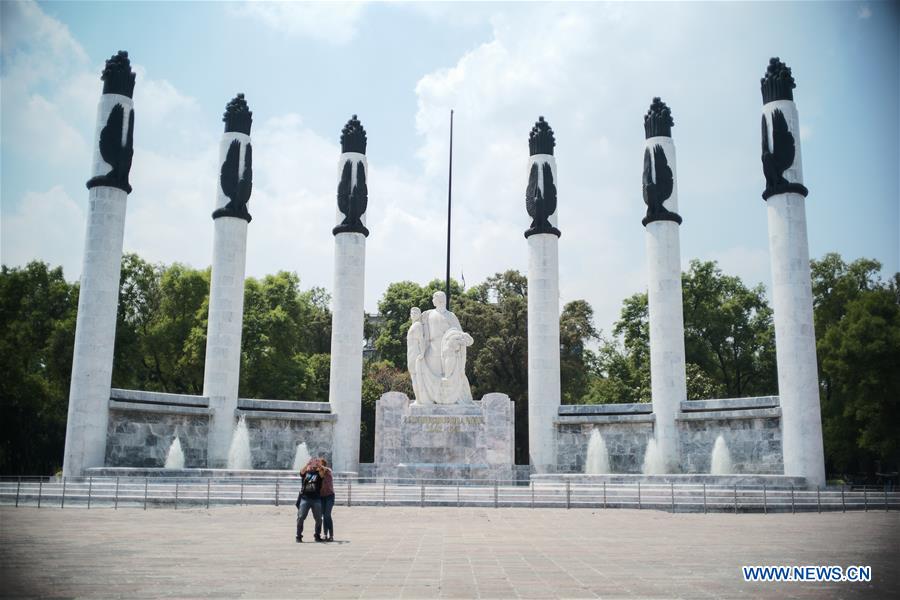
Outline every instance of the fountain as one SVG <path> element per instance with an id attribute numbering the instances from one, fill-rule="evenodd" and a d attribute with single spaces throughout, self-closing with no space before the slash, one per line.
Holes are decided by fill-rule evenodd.
<path id="1" fill-rule="evenodd" d="M 729 449 L 722 435 L 719 435 L 715 441 L 711 459 L 711 468 L 710 473 L 714 475 L 729 475 L 734 473 L 732 461 Z"/>
<path id="2" fill-rule="evenodd" d="M 608 450 L 604 440 L 598 429 L 594 428 L 591 433 L 590 439 L 588 444 L 587 453 L 585 464 L 585 474 L 605 474 L 610 473 L 609 458 Z"/>
<path id="3" fill-rule="evenodd" d="M 646 475 L 656 475 L 665 474 L 666 471 L 663 459 L 656 443 L 655 438 L 650 438 L 646 450 L 641 472 Z"/>
<path id="4" fill-rule="evenodd" d="M 297 445 L 293 462 L 292 469 L 295 472 L 299 472 L 301 468 L 307 464 L 311 457 L 306 442 L 302 442 Z"/>
<path id="5" fill-rule="evenodd" d="M 249 433 L 244 416 L 241 416 L 237 425 L 234 430 L 232 439 L 228 454 L 228 470 L 251 470 L 253 467 L 250 446 Z"/>
<path id="6" fill-rule="evenodd" d="M 165 469 L 184 469 L 185 465 L 185 458 L 179 438 L 176 434 L 168 450 L 164 466 Z"/>

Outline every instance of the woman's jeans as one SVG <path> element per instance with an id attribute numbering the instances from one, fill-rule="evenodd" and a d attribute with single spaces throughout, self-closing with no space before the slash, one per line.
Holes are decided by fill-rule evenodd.
<path id="1" fill-rule="evenodd" d="M 298 538 L 302 536 L 304 522 L 310 510 L 312 510 L 315 523 L 315 535 L 319 536 L 321 531 L 322 523 L 322 501 L 318 498 L 311 498 L 301 497 L 297 517 L 297 525 L 296 534 Z"/>
<path id="2" fill-rule="evenodd" d="M 333 528 L 332 511 L 335 501 L 335 494 L 321 497 L 324 526 L 324 532 L 327 537 L 333 537 L 334 532 Z"/>

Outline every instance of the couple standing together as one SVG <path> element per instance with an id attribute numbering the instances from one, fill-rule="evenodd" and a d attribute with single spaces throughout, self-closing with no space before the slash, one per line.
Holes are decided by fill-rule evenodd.
<path id="1" fill-rule="evenodd" d="M 333 528 L 332 511 L 335 500 L 335 496 L 332 471 L 324 458 L 311 458 L 305 466 L 300 470 L 301 480 L 301 488 L 295 505 L 298 510 L 296 525 L 296 542 L 302 542 L 302 535 L 305 520 L 311 509 L 315 523 L 315 542 L 333 541 Z M 324 539 L 321 535 L 324 519 Z"/>

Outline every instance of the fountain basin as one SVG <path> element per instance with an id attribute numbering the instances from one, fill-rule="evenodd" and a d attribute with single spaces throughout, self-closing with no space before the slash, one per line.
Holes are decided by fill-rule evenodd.
<path id="1" fill-rule="evenodd" d="M 85 469 L 83 477 L 114 477 L 140 479 L 148 478 L 202 480 L 210 479 L 214 480 L 243 479 L 283 479 L 294 478 L 299 479 L 299 473 L 292 470 L 247 470 L 203 468 L 170 469 L 160 468 L 125 467 L 98 467 Z M 358 475 L 356 472 L 334 472 L 334 478 L 339 479 L 356 479 Z"/>
<path id="2" fill-rule="evenodd" d="M 806 478 L 772 474 L 736 474 L 722 475 L 700 474 L 657 474 L 653 475 L 637 474 L 564 474 L 531 474 L 530 480 L 537 483 L 569 482 L 583 484 L 635 485 L 639 483 L 649 485 L 665 485 L 674 484 L 679 485 L 738 486 L 747 486 L 777 488 L 809 488 Z"/>

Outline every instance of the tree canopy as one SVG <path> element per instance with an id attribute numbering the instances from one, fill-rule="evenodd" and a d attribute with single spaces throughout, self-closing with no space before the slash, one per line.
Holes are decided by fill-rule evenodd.
<path id="1" fill-rule="evenodd" d="M 772 312 L 768 305 L 762 284 L 749 289 L 738 277 L 724 275 L 715 262 L 693 260 L 682 278 L 687 386 L 688 399 L 702 399 L 777 394 L 777 380 Z M 614 325 L 612 339 L 602 338 L 595 374 L 586 401 L 599 403 L 650 402 L 650 360 L 648 299 L 646 293 L 638 293 L 624 300 L 620 318 Z"/>
<path id="2" fill-rule="evenodd" d="M 829 474 L 868 475 L 897 469 L 900 458 L 900 369 L 900 273 L 883 282 L 880 263 L 864 258 L 848 263 L 835 253 L 811 262 L 826 464 Z M 65 281 L 62 270 L 34 261 L 22 268 L 1 267 L 0 283 L 0 351 L 2 408 L 0 474 L 49 473 L 61 465 L 79 286 Z M 202 394 L 210 271 L 177 264 L 152 264 L 131 253 L 123 257 L 112 384 L 116 387 L 191 394 Z M 683 289 L 687 390 L 689 399 L 777 394 L 773 316 L 762 286 L 747 287 L 739 278 L 724 274 L 715 262 L 694 261 L 682 276 Z M 297 273 L 283 272 L 246 280 L 239 394 L 244 397 L 328 401 L 331 318 L 328 293 L 320 288 L 302 289 Z M 475 399 L 493 391 L 508 394 L 515 404 L 516 461 L 521 464 L 528 461 L 527 282 L 525 275 L 510 269 L 469 288 L 451 280 L 451 308 L 475 341 L 468 354 L 467 373 Z M 649 318 L 646 292 L 624 298 L 620 316 L 609 336 L 596 329 L 592 307 L 584 299 L 566 303 L 560 314 L 560 366 L 563 403 L 650 402 Z M 373 459 L 376 402 L 387 390 L 412 394 L 406 363 L 405 339 L 411 307 L 430 308 L 433 291 L 445 289 L 440 279 L 422 285 L 407 281 L 390 284 L 378 304 L 380 317 L 366 322 L 366 336 L 374 340 L 375 354 L 363 364 L 361 461 Z"/>

